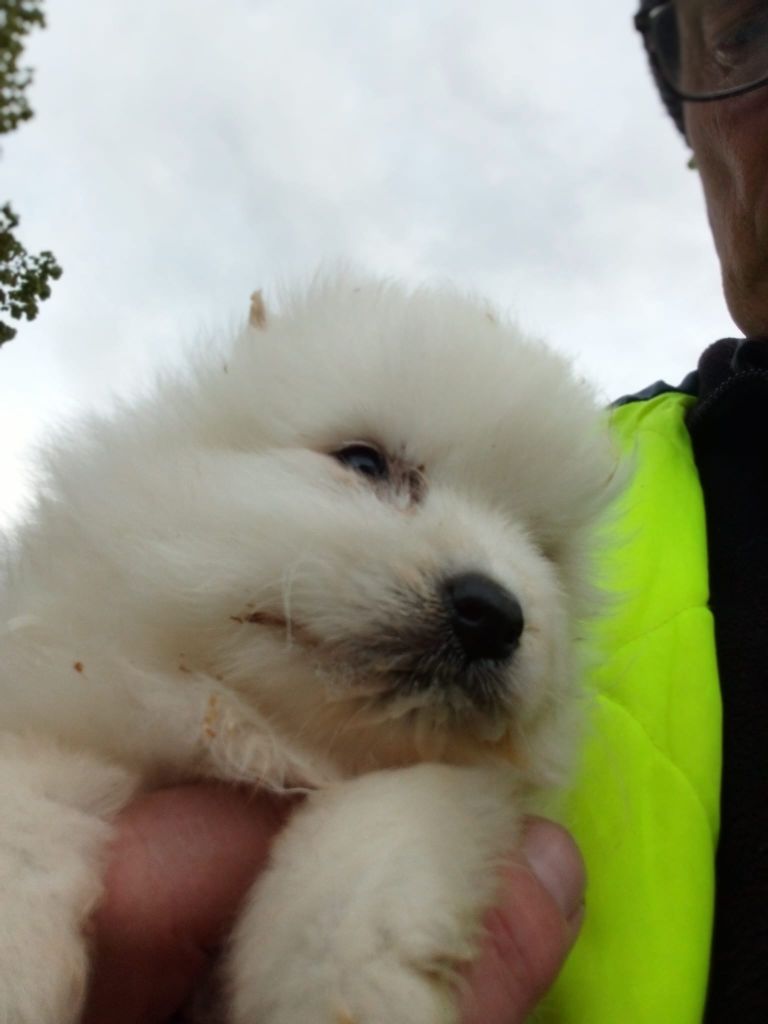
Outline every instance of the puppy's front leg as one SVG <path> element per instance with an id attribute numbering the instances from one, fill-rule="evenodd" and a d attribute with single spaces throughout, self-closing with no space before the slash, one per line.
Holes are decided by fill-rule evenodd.
<path id="1" fill-rule="evenodd" d="M 519 825 L 513 776 L 502 770 L 420 765 L 412 768 L 374 773 L 311 795 L 276 845 L 273 864 L 257 886 L 236 931 L 229 971 L 233 1024 L 452 1024 L 457 1020 L 455 992 L 457 968 L 474 956 L 483 910 L 493 902 L 498 880 L 498 866 L 516 839 Z"/>
<path id="2" fill-rule="evenodd" d="M 110 830 L 105 818 L 126 802 L 135 786 L 128 773 L 93 756 L 68 751 L 42 739 L 0 734 L 0 1023 L 5 1024 L 72 1024 L 80 1018 L 87 979 L 87 949 L 83 927 L 101 891 L 101 871 L 104 849 Z"/>

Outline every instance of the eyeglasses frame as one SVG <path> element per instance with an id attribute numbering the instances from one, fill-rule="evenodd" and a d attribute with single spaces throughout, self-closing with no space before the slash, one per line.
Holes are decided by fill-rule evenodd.
<path id="1" fill-rule="evenodd" d="M 664 0 L 651 8 L 643 9 L 634 16 L 634 26 L 642 36 L 654 69 L 658 75 L 676 98 L 688 102 L 711 102 L 747 94 L 768 84 L 768 72 L 764 77 L 752 83 L 713 93 L 693 95 L 680 89 L 669 79 L 662 66 L 653 43 L 653 35 L 652 31 L 653 19 L 658 16 L 661 11 L 669 7 L 673 0 Z"/>

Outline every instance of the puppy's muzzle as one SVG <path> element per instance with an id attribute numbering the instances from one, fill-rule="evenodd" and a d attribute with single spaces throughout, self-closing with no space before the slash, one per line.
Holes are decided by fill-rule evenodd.
<path id="1" fill-rule="evenodd" d="M 489 716 L 508 715 L 514 696 L 516 652 L 522 641 L 525 626 L 524 613 L 516 596 L 495 580 L 479 572 L 467 572 L 444 577 L 436 582 L 431 594 L 412 592 L 403 595 L 401 617 L 384 621 L 371 632 L 357 638 L 345 647 L 345 660 L 356 664 L 361 678 L 377 686 L 381 700 L 390 708 L 402 700 L 402 707 L 431 707 L 447 709 L 460 717 L 469 711 Z"/>
<path id="2" fill-rule="evenodd" d="M 469 573 L 447 580 L 443 585 L 443 597 L 449 622 L 455 638 L 468 662 L 483 660 L 502 662 L 510 658 L 518 646 L 524 627 L 523 610 L 514 595 L 493 580 L 481 574 Z"/>

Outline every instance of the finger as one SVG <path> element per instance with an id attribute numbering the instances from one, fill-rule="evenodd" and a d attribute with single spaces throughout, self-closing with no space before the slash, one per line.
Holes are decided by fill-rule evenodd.
<path id="1" fill-rule="evenodd" d="M 163 789 L 138 798 L 119 817 L 106 872 L 105 895 L 93 918 L 95 958 L 89 1001 L 83 1024 L 155 1024 L 166 1020 L 184 1002 L 209 965 L 210 953 L 230 928 L 244 896 L 266 860 L 272 839 L 284 820 L 287 808 L 272 799 L 212 784 Z"/>
<path id="2" fill-rule="evenodd" d="M 469 971 L 462 997 L 462 1024 L 521 1024 L 554 981 L 578 933 L 583 915 L 585 868 L 579 851 L 569 834 L 554 823 L 533 818 L 527 827 L 518 859 L 506 868 L 502 893 L 498 904 L 485 918 L 486 931 L 480 955 Z"/>

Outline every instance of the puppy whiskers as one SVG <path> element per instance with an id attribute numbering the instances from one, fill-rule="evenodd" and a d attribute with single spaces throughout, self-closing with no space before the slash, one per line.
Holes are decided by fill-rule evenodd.
<path id="1" fill-rule="evenodd" d="M 339 720 L 336 725 L 333 731 L 328 738 L 325 748 L 326 757 L 330 758 L 334 749 L 344 734 L 354 731 L 357 724 L 360 719 L 370 713 L 372 705 L 371 700 L 359 701 L 357 706 L 352 708 L 349 715 Z M 370 737 L 366 735 L 366 743 L 370 753 Z"/>
<path id="2" fill-rule="evenodd" d="M 287 649 L 293 647 L 293 629 L 291 605 L 292 590 L 295 583 L 297 572 L 302 559 L 300 558 L 295 561 L 283 574 L 281 589 L 283 612 L 286 625 L 286 632 L 285 636 Z"/>

